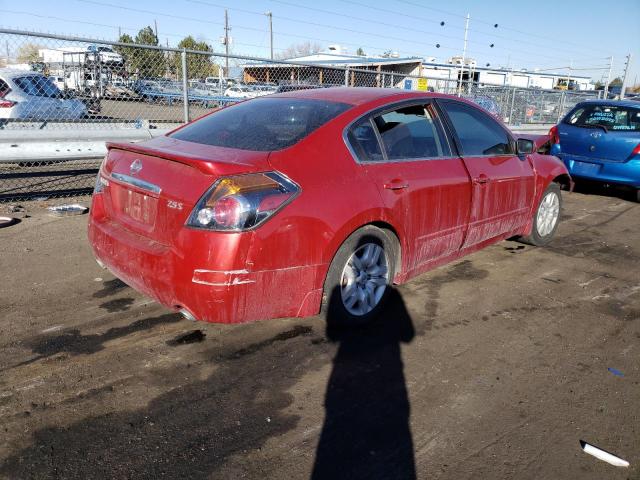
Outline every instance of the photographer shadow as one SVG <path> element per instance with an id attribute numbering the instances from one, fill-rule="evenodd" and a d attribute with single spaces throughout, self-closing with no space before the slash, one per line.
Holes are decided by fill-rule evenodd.
<path id="1" fill-rule="evenodd" d="M 331 317 L 327 318 L 327 337 L 329 341 L 339 343 L 325 397 L 325 418 L 316 453 L 315 463 L 311 477 L 315 480 L 324 479 L 411 479 L 416 478 L 413 443 L 409 424 L 410 408 L 401 355 L 401 343 L 409 343 L 415 336 L 414 326 L 401 296 L 396 289 L 389 287 L 384 310 L 374 322 L 364 327 L 339 328 Z M 332 295 L 341 295 L 338 289 Z"/>

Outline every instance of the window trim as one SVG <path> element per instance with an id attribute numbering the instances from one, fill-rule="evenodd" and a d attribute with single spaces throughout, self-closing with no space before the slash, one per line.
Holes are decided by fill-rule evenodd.
<path id="1" fill-rule="evenodd" d="M 394 163 L 418 161 L 425 161 L 455 159 L 459 158 L 455 153 L 450 136 L 441 119 L 441 112 L 437 109 L 433 107 L 435 99 L 428 97 L 407 99 L 391 104 L 385 105 L 363 113 L 347 124 L 343 130 L 342 137 L 345 144 L 353 159 L 357 164 L 364 165 L 388 163 Z M 432 106 L 430 113 L 433 117 L 432 119 L 436 127 L 436 133 L 440 134 L 443 145 L 449 148 L 450 155 L 446 156 L 389 159 L 380 134 L 373 120 L 375 116 L 383 115 L 405 107 L 415 106 L 416 105 Z M 373 128 L 377 138 L 378 144 L 383 156 L 383 160 L 360 160 L 355 150 L 349 141 L 348 134 L 352 127 L 368 117 L 367 120 Z"/>
<path id="2" fill-rule="evenodd" d="M 443 99 L 434 99 L 437 107 L 443 119 L 449 134 L 455 144 L 459 158 L 482 158 L 505 157 L 518 157 L 517 150 L 515 145 L 516 141 L 511 132 L 503 125 L 480 108 L 468 103 L 453 99 L 447 98 Z M 450 119 L 444 107 L 447 102 L 455 104 L 459 104 L 476 110 L 499 126 L 506 134 L 513 152 L 508 154 L 480 154 L 468 155 L 464 154 L 464 149 L 462 148 L 462 144 Z"/>

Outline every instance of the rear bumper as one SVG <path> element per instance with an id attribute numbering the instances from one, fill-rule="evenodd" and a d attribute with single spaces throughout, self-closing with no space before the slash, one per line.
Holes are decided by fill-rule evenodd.
<path id="1" fill-rule="evenodd" d="M 94 254 L 112 273 L 132 287 L 173 310 L 185 309 L 199 320 L 218 323 L 238 323 L 271 318 L 315 315 L 319 310 L 322 292 L 321 285 L 326 265 L 292 266 L 269 270 L 255 271 L 251 269 L 252 263 L 245 261 L 251 255 L 245 247 L 252 245 L 250 234 L 224 235 L 209 235 L 205 232 L 185 229 L 179 243 L 185 247 L 178 250 L 130 232 L 112 221 L 90 218 L 88 234 Z M 224 258 L 211 252 L 229 252 Z M 217 264 L 210 262 L 212 257 L 219 258 Z"/>
<path id="2" fill-rule="evenodd" d="M 571 177 L 580 179 L 581 178 L 600 182 L 630 186 L 636 188 L 640 188 L 640 160 L 632 160 L 625 162 L 608 162 L 593 160 L 586 160 L 582 157 L 576 158 L 569 155 L 562 155 L 561 158 L 569 171 Z"/>

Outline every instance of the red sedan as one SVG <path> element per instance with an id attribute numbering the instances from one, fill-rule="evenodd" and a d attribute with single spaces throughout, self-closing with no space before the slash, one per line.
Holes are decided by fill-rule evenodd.
<path id="1" fill-rule="evenodd" d="M 555 157 L 538 153 L 532 140 L 515 138 L 504 125 L 470 102 L 451 96 L 387 89 L 361 88 L 333 88 L 289 92 L 250 100 L 217 111 L 158 138 L 138 144 L 110 144 L 97 180 L 89 226 L 89 238 L 98 261 L 126 283 L 191 319 L 229 323 L 279 317 L 308 316 L 326 310 L 346 324 L 365 323 L 383 308 L 389 284 L 402 283 L 426 271 L 504 239 L 518 235 L 536 246 L 548 243 L 557 229 L 561 204 L 560 186 L 570 184 L 566 167 Z"/>

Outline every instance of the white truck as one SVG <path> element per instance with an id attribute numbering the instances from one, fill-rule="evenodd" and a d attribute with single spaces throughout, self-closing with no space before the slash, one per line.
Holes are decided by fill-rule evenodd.
<path id="1" fill-rule="evenodd" d="M 42 62 L 49 65 L 73 64 L 83 66 L 94 63 L 99 63 L 109 67 L 122 67 L 124 62 L 124 58 L 110 47 L 99 45 L 90 45 L 86 47 L 75 47 L 71 46 L 57 49 L 39 49 L 38 53 Z"/>

